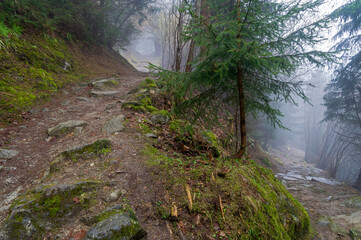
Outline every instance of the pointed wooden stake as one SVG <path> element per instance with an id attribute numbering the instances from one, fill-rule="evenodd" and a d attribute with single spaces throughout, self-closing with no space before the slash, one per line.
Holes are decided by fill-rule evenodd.
<path id="1" fill-rule="evenodd" d="M 219 199 L 220 207 L 223 221 L 224 220 L 225 220 L 224 212 L 223 207 L 221 196 L 222 195 L 219 195 Z"/>
<path id="2" fill-rule="evenodd" d="M 172 202 L 171 213 L 171 220 L 174 221 L 178 221 L 178 212 L 177 207 L 175 202 Z"/>
<path id="3" fill-rule="evenodd" d="M 191 191 L 188 185 L 189 184 L 186 184 L 185 189 L 187 194 L 188 202 L 188 207 L 190 212 L 192 212 L 193 204 L 191 193 Z"/>

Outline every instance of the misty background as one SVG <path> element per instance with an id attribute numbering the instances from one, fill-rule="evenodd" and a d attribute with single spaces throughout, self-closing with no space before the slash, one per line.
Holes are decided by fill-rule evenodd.
<path id="1" fill-rule="evenodd" d="M 357 180 L 361 166 L 361 158 L 353 148 L 337 136 L 338 129 L 335 124 L 324 121 L 326 108 L 324 104 L 325 89 L 334 75 L 334 71 L 349 59 L 340 53 L 340 62 L 326 65 L 319 68 L 304 65 L 289 81 L 304 81 L 304 90 L 310 101 L 306 102 L 300 99 L 296 99 L 297 105 L 282 102 L 276 103 L 278 108 L 283 113 L 282 122 L 285 128 L 275 128 L 262 116 L 258 116 L 257 120 L 252 119 L 248 127 L 250 132 L 249 137 L 258 142 L 263 149 L 270 152 L 279 151 L 296 159 L 310 163 L 317 167 L 328 171 L 331 176 L 343 182 L 353 183 Z M 159 8 L 157 12 L 147 18 L 143 24 L 138 26 L 139 30 L 128 46 L 117 49 L 127 60 L 139 70 L 147 73 L 149 63 L 171 70 L 176 70 L 177 64 L 174 60 L 178 50 L 182 48 L 182 53 L 187 53 L 190 43 L 182 41 L 179 25 L 180 14 L 174 5 L 175 1 L 159 1 L 153 5 Z M 341 22 L 334 24 L 323 34 L 324 41 L 313 47 L 318 50 L 332 50 L 335 45 L 342 40 L 342 36 L 334 37 L 340 28 Z M 328 0 L 318 11 L 311 13 L 308 17 L 310 21 L 324 17 L 348 1 L 342 1 Z M 186 67 L 187 54 L 182 54 L 180 67 L 183 71 Z M 352 55 L 357 51 L 353 49 L 348 55 Z"/>

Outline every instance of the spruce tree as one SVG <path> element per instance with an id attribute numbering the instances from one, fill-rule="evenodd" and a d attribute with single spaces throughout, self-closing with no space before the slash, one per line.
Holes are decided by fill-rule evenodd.
<path id="1" fill-rule="evenodd" d="M 342 60 L 344 63 L 334 72 L 334 76 L 326 88 L 326 94 L 324 97 L 325 106 L 327 107 L 324 120 L 332 123 L 336 126 L 334 131 L 338 134 L 340 141 L 351 144 L 353 153 L 360 153 L 361 141 L 361 57 L 360 44 L 361 36 L 360 32 L 361 26 L 361 2 L 358 0 L 353 0 L 344 5 L 332 13 L 331 17 L 342 22 L 339 32 L 335 36 L 342 40 L 334 47 L 339 50 L 347 50 L 343 56 Z M 355 186 L 361 189 L 361 168 Z M 358 157 L 352 157 L 354 162 Z"/>
<path id="2" fill-rule="evenodd" d="M 209 14 L 197 15 L 190 6 L 184 10 L 193 17 L 192 23 L 186 30 L 184 34 L 187 40 L 193 40 L 196 46 L 200 49 L 200 53 L 192 64 L 193 71 L 189 73 L 172 72 L 163 70 L 160 75 L 171 78 L 170 84 L 179 98 L 183 100 L 178 108 L 196 117 L 200 115 L 217 118 L 219 112 L 230 106 L 237 107 L 240 115 L 241 137 L 241 149 L 237 152 L 236 157 L 241 158 L 245 152 L 247 144 L 246 135 L 246 114 L 251 114 L 256 117 L 264 113 L 274 126 L 284 127 L 280 120 L 282 113 L 273 106 L 280 101 L 295 103 L 294 95 L 296 95 L 307 101 L 307 97 L 302 90 L 303 82 L 287 80 L 301 64 L 308 63 L 322 65 L 324 60 L 331 60 L 331 55 L 322 51 L 308 50 L 313 45 L 323 40 L 319 35 L 319 31 L 327 27 L 327 19 L 308 22 L 307 16 L 324 2 L 322 0 L 308 1 L 285 1 L 255 0 L 207 0 L 205 8 Z"/>

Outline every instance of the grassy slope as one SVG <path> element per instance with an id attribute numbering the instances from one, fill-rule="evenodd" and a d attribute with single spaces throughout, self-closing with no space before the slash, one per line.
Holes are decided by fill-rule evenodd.
<path id="1" fill-rule="evenodd" d="M 70 42 L 54 36 L 50 36 L 43 33 L 24 33 L 20 36 L 17 34 L 8 33 L 7 36 L 0 34 L 0 122 L 10 122 L 15 118 L 19 118 L 21 112 L 29 109 L 36 104 L 47 99 L 60 88 L 66 84 L 95 77 L 117 76 L 136 71 L 121 56 L 112 50 L 104 47 L 94 46 L 81 42 Z"/>
<path id="2" fill-rule="evenodd" d="M 310 239 L 310 222 L 308 214 L 303 207 L 285 188 L 280 181 L 276 179 L 271 171 L 258 165 L 252 159 L 242 160 L 222 157 L 223 146 L 214 133 L 209 132 L 205 135 L 201 126 L 191 126 L 186 122 L 171 116 L 172 120 L 166 124 L 156 124 L 145 119 L 137 125 L 142 133 L 152 133 L 158 136 L 157 140 L 145 148 L 143 153 L 148 160 L 150 170 L 164 188 L 164 197 L 157 202 L 159 217 L 172 221 L 173 233 L 181 236 L 181 232 L 189 239 L 242 239 L 246 240 L 267 239 Z M 159 97 L 162 93 L 151 96 L 152 104 L 161 109 Z M 254 148 L 251 155 L 260 159 L 265 158 L 260 149 Z M 178 212 L 178 219 L 172 217 L 171 211 L 176 205 Z M 151 115 L 159 115 L 156 111 Z M 191 190 L 188 194 L 186 186 Z"/>

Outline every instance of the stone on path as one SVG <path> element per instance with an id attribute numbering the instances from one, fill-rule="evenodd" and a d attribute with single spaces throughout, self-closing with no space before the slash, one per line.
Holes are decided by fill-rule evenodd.
<path id="1" fill-rule="evenodd" d="M 95 97 L 103 97 L 112 96 L 116 96 L 121 94 L 121 92 L 117 91 L 90 91 L 90 96 Z"/>
<path id="2" fill-rule="evenodd" d="M 14 150 L 12 150 L 0 149 L 0 159 L 10 159 L 18 155 L 19 152 Z"/>
<path id="3" fill-rule="evenodd" d="M 123 131 L 125 128 L 123 122 L 125 118 L 124 114 L 119 116 L 115 117 L 109 120 L 102 125 L 102 131 L 107 134 L 111 134 L 117 132 Z"/>
<path id="4" fill-rule="evenodd" d="M 90 101 L 90 99 L 85 97 L 78 97 L 76 98 L 78 101 L 82 101 L 86 102 Z"/>
<path id="5" fill-rule="evenodd" d="M 140 225 L 137 221 L 126 214 L 119 213 L 112 216 L 98 223 L 92 228 L 88 232 L 86 238 L 83 240 L 101 240 L 110 239 L 133 240 L 137 240 L 142 239 L 146 236 L 146 232 L 142 229 Z"/>
<path id="6" fill-rule="evenodd" d="M 93 86 L 95 90 L 103 91 L 108 90 L 108 89 L 117 87 L 119 85 L 119 81 L 118 80 L 114 78 L 109 78 L 111 79 L 105 79 L 99 80 L 92 82 L 92 86 Z"/>
<path id="7" fill-rule="evenodd" d="M 104 201 L 108 202 L 112 202 L 117 201 L 120 197 L 125 195 L 125 190 L 120 189 L 116 189 L 112 191 L 104 197 Z"/>
<path id="8" fill-rule="evenodd" d="M 73 131 L 74 131 L 75 128 L 80 127 L 84 127 L 88 124 L 87 123 L 83 121 L 72 120 L 70 121 L 61 123 L 54 127 L 48 129 L 48 135 L 51 137 L 60 137 L 65 135 Z"/>
<path id="9" fill-rule="evenodd" d="M 69 100 L 65 100 L 61 102 L 62 107 L 63 106 L 67 106 L 70 105 L 70 101 Z"/>

